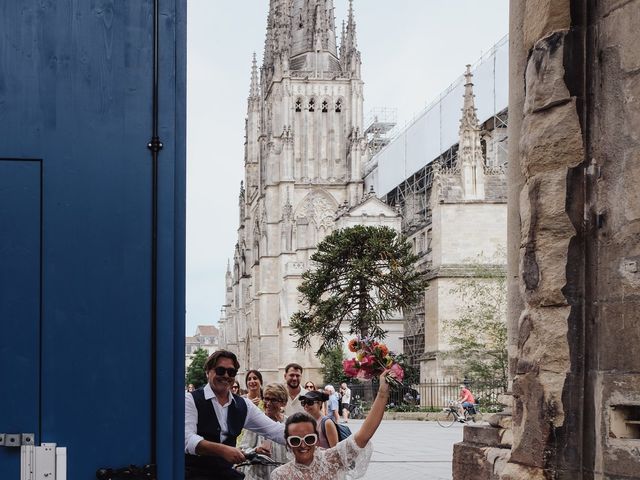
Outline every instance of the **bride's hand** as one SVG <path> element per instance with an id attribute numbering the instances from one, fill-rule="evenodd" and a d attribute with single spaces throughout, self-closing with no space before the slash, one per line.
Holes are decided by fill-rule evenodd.
<path id="1" fill-rule="evenodd" d="M 390 388 L 389 386 L 390 378 L 396 377 L 392 370 L 386 369 L 379 375 L 379 392 L 387 394 Z"/>

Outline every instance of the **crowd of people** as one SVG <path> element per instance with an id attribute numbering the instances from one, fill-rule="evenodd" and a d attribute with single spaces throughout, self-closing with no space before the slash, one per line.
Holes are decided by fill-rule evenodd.
<path id="1" fill-rule="evenodd" d="M 185 478 L 190 480 L 273 479 L 330 479 L 359 478 L 366 471 L 372 451 L 370 440 L 382 420 L 389 393 L 386 377 L 394 374 L 386 369 L 380 376 L 380 388 L 365 421 L 356 433 L 340 440 L 338 424 L 348 422 L 351 391 L 344 382 L 337 393 L 332 384 L 319 389 L 311 380 L 301 385 L 303 369 L 299 364 L 291 363 L 285 367 L 283 383 L 270 383 L 263 386 L 263 379 L 259 370 L 248 370 L 245 376 L 245 390 L 236 379 L 240 366 L 235 353 L 220 349 L 210 355 L 205 364 L 207 382 L 201 389 L 188 385 L 185 400 Z M 256 454 L 266 455 L 273 460 L 272 465 L 254 464 L 239 468 L 235 467 Z"/>

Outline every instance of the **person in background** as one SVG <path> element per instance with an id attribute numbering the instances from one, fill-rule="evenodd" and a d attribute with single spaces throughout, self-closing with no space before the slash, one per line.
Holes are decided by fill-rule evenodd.
<path id="1" fill-rule="evenodd" d="M 245 378 L 245 382 L 247 389 L 247 393 L 246 397 L 254 403 L 259 408 L 264 411 L 263 395 L 262 388 L 263 381 L 261 373 L 257 370 L 252 369 L 247 372 Z"/>
<path id="2" fill-rule="evenodd" d="M 309 392 L 309 391 L 313 391 L 316 390 L 316 387 L 314 383 L 310 381 L 307 381 L 304 386 L 304 389 Z"/>
<path id="3" fill-rule="evenodd" d="M 299 400 L 299 396 L 306 394 L 308 392 L 300 386 L 300 380 L 304 369 L 298 363 L 290 363 L 285 368 L 284 376 L 288 393 L 288 400 L 285 409 L 285 415 L 289 416 L 296 412 L 303 412 L 304 410 Z"/>
<path id="4" fill-rule="evenodd" d="M 189 384 L 188 384 L 187 388 L 187 392 L 193 392 L 195 389 L 194 385 L 191 383 Z"/>
<path id="5" fill-rule="evenodd" d="M 185 392 L 185 478 L 189 480 L 236 480 L 244 476 L 232 466 L 245 460 L 245 455 L 236 446 L 237 437 L 243 428 L 252 431 L 278 443 L 284 444 L 283 425 L 270 419 L 248 399 L 232 394 L 231 389 L 240 366 L 235 353 L 224 350 L 218 350 L 209 356 L 205 364 L 207 383 L 204 387 L 191 392 Z"/>
<path id="6" fill-rule="evenodd" d="M 263 436 L 246 430 L 238 446 L 242 449 L 245 454 L 253 452 L 266 455 L 270 457 L 277 462 L 285 464 L 288 460 L 285 446 L 270 441 Z M 265 412 L 268 417 L 277 422 L 282 423 L 287 419 L 282 412 L 283 408 L 287 401 L 287 392 L 285 388 L 282 384 L 274 383 L 270 383 L 264 389 L 263 401 L 265 405 Z M 243 469 L 246 480 L 268 480 L 275 466 L 257 465 L 252 465 Z"/>
<path id="7" fill-rule="evenodd" d="M 464 412 L 465 408 L 474 408 L 475 400 L 474 396 L 464 383 L 460 385 L 460 389 L 461 388 L 458 400 L 460 418 L 459 422 L 464 423 L 465 419 Z"/>
<path id="8" fill-rule="evenodd" d="M 233 384 L 230 392 L 236 395 L 241 395 L 240 391 L 241 391 L 239 382 L 236 379 Z"/>
<path id="9" fill-rule="evenodd" d="M 328 400 L 328 396 L 325 392 L 311 391 L 300 397 L 300 402 L 310 416 L 314 418 L 318 427 L 318 446 L 324 448 L 329 448 L 335 446 L 338 442 L 338 435 L 337 428 L 334 422 L 330 421 L 330 417 L 322 415 L 322 404 Z"/>
<path id="10" fill-rule="evenodd" d="M 379 426 L 383 416 L 389 395 L 389 387 L 386 376 L 393 375 L 390 370 L 386 370 L 379 376 L 380 386 L 370 411 L 359 430 L 342 441 L 338 442 L 336 446 L 325 450 L 317 447 L 318 433 L 315 420 L 309 415 L 305 413 L 297 413 L 288 418 L 285 423 L 285 436 L 287 443 L 296 459 L 275 469 L 271 475 L 271 480 L 344 480 L 348 472 L 351 478 L 359 478 L 365 475 L 372 454 L 373 448 L 369 441 Z"/>
<path id="11" fill-rule="evenodd" d="M 326 415 L 332 419 L 337 423 L 340 421 L 339 412 L 339 401 L 338 396 L 333 386 L 329 384 L 325 386 L 325 392 L 329 397 L 327 401 L 326 411 Z"/>
<path id="12" fill-rule="evenodd" d="M 349 408 L 351 400 L 351 391 L 345 382 L 343 382 L 340 387 L 341 399 L 341 408 L 343 420 L 344 423 L 348 423 L 349 413 Z"/>

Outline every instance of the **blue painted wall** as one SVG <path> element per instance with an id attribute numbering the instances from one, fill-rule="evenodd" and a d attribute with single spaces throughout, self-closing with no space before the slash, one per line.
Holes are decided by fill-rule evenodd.
<path id="1" fill-rule="evenodd" d="M 185 133 L 186 1 L 160 0 L 160 138 L 165 146 L 159 155 L 159 232 L 157 357 L 152 359 L 151 330 L 151 158 L 147 145 L 152 133 L 153 0 L 9 0 L 0 2 L 0 413 L 0 433 L 35 432 L 37 442 L 53 442 L 68 448 L 69 480 L 93 479 L 97 468 L 147 464 L 157 456 L 161 479 L 180 478 L 182 470 L 183 420 Z M 0 479 L 18 479 L 19 452 L 0 447 Z M 158 408 L 155 418 L 151 417 L 151 397 L 156 396 Z M 158 362 L 154 393 L 151 372 L 152 361 Z M 156 440 L 156 452 L 152 452 L 152 434 Z"/>

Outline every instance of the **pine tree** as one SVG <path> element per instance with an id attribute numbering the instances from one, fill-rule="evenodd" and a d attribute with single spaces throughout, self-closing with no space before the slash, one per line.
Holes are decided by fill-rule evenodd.
<path id="1" fill-rule="evenodd" d="M 386 334 L 381 325 L 393 312 L 407 308 L 417 302 L 425 287 L 423 276 L 415 268 L 416 257 L 411 250 L 411 245 L 391 228 L 359 225 L 335 231 L 318 244 L 317 250 L 311 257 L 315 267 L 303 274 L 303 282 L 298 288 L 308 309 L 299 311 L 292 316 L 291 327 L 297 337 L 296 344 L 297 348 L 309 348 L 312 337 L 317 336 L 323 340 L 317 354 L 322 354 L 342 345 L 343 337 L 340 328 L 343 323 L 348 324 L 350 334 L 381 340 Z"/>

